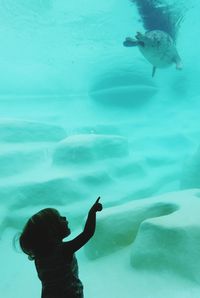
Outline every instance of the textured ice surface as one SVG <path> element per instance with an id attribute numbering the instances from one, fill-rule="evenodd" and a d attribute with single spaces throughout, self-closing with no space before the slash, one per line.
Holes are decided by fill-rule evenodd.
<path id="1" fill-rule="evenodd" d="M 199 190 L 189 190 L 191 191 L 178 192 L 142 200 L 131 202 L 119 207 L 108 208 L 99 218 L 96 234 L 86 247 L 85 251 L 88 257 L 92 259 L 99 258 L 112 253 L 125 247 L 131 245 L 130 262 L 133 268 L 139 271 L 144 270 L 156 273 L 163 272 L 168 274 L 172 273 L 199 283 L 199 261 L 200 257 L 199 242 L 200 237 L 199 218 L 200 195 Z M 192 217 L 187 215 L 192 213 Z"/>

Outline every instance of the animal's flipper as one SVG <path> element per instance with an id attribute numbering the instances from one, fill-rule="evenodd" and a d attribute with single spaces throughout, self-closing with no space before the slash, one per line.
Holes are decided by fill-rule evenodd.
<path id="1" fill-rule="evenodd" d="M 183 69 L 183 65 L 182 65 L 181 61 L 177 61 L 176 66 L 177 71 L 178 70 L 182 70 Z"/>
<path id="2" fill-rule="evenodd" d="M 132 47 L 140 45 L 138 44 L 140 43 L 136 40 L 130 37 L 127 37 L 123 43 L 124 46 L 127 47 Z"/>
<path id="3" fill-rule="evenodd" d="M 175 57 L 173 62 L 176 64 L 176 69 L 178 70 L 182 70 L 183 67 L 181 59 L 179 55 L 178 56 L 178 52 L 176 56 L 177 57 Z"/>
<path id="4" fill-rule="evenodd" d="M 154 77 L 156 71 L 156 67 L 154 66 L 153 65 L 152 73 L 152 77 Z"/>

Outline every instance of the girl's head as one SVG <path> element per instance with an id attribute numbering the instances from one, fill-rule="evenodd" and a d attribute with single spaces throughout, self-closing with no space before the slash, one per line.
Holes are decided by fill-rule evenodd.
<path id="1" fill-rule="evenodd" d="M 68 223 L 66 217 L 62 217 L 56 209 L 51 208 L 43 209 L 31 217 L 27 222 L 20 236 L 19 241 L 22 251 L 28 255 L 31 260 L 38 256 L 46 254 L 58 244 L 62 241 L 62 239 L 70 234 L 70 230 L 68 227 Z"/>

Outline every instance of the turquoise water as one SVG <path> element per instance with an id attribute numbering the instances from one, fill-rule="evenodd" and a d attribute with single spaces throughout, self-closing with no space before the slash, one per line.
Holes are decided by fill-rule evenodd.
<path id="1" fill-rule="evenodd" d="M 125 48 L 122 43 L 127 36 L 134 36 L 137 31 L 145 31 L 135 4 L 124 0 L 93 1 L 89 0 L 76 1 L 52 0 L 0 0 L 0 63 L 1 67 L 0 82 L 0 197 L 0 209 L 3 220 L 1 227 L 2 233 L 8 228 L 19 230 L 28 216 L 46 206 L 55 206 L 70 214 L 72 225 L 75 229 L 79 227 L 92 201 L 100 195 L 105 208 L 113 206 L 119 206 L 137 199 L 141 199 L 173 191 L 200 187 L 199 170 L 199 146 L 200 124 L 199 120 L 200 96 L 199 76 L 200 72 L 199 49 L 199 1 L 162 1 L 184 16 L 179 29 L 176 45 L 183 62 L 183 71 L 177 71 L 174 65 L 165 69 L 157 69 L 155 77 L 151 78 L 152 66 L 141 54 L 137 48 Z"/>
<path id="2" fill-rule="evenodd" d="M 139 198 L 166 191 L 179 189 L 180 172 L 185 159 L 196 150 L 198 143 L 198 95 L 199 91 L 198 80 L 199 71 L 198 60 L 199 42 L 195 37 L 198 33 L 198 16 L 197 12 L 198 2 L 188 3 L 181 1 L 173 5 L 173 1 L 169 2 L 174 10 L 182 13 L 184 17 L 179 30 L 177 40 L 177 47 L 183 62 L 184 67 L 181 72 L 174 70 L 175 66 L 165 69 L 158 69 L 155 78 L 151 77 L 151 66 L 136 48 L 125 48 L 122 44 L 126 36 L 134 36 L 135 32 L 144 29 L 135 5 L 129 1 L 85 2 L 46 1 L 1 1 L 1 46 L 0 115 L 2 119 L 33 121 L 57 125 L 65 129 L 67 137 L 80 134 L 115 135 L 124 137 L 128 149 L 123 159 L 103 159 L 105 173 L 118 184 L 121 190 L 118 200 L 125 200 L 130 197 Z M 107 189 L 109 182 L 98 185 L 102 193 L 109 197 L 116 196 Z M 130 190 L 124 191 L 124 183 L 130 185 Z M 95 163 L 91 160 L 92 169 L 98 171 Z M 94 193 L 99 192 L 94 184 Z M 39 162 L 37 171 L 41 171 Z M 16 134 L 13 141 L 17 141 Z M 26 160 L 22 167 L 26 167 Z M 12 124 L 14 130 L 16 125 Z"/>

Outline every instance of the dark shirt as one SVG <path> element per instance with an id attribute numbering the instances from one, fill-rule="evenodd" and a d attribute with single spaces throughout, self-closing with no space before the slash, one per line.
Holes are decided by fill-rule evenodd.
<path id="1" fill-rule="evenodd" d="M 78 266 L 75 254 L 70 254 L 66 250 L 64 243 L 54 249 L 48 256 L 42 257 L 35 259 L 35 264 L 38 276 L 42 283 L 42 298 L 83 298 L 83 286 L 78 276 Z"/>

